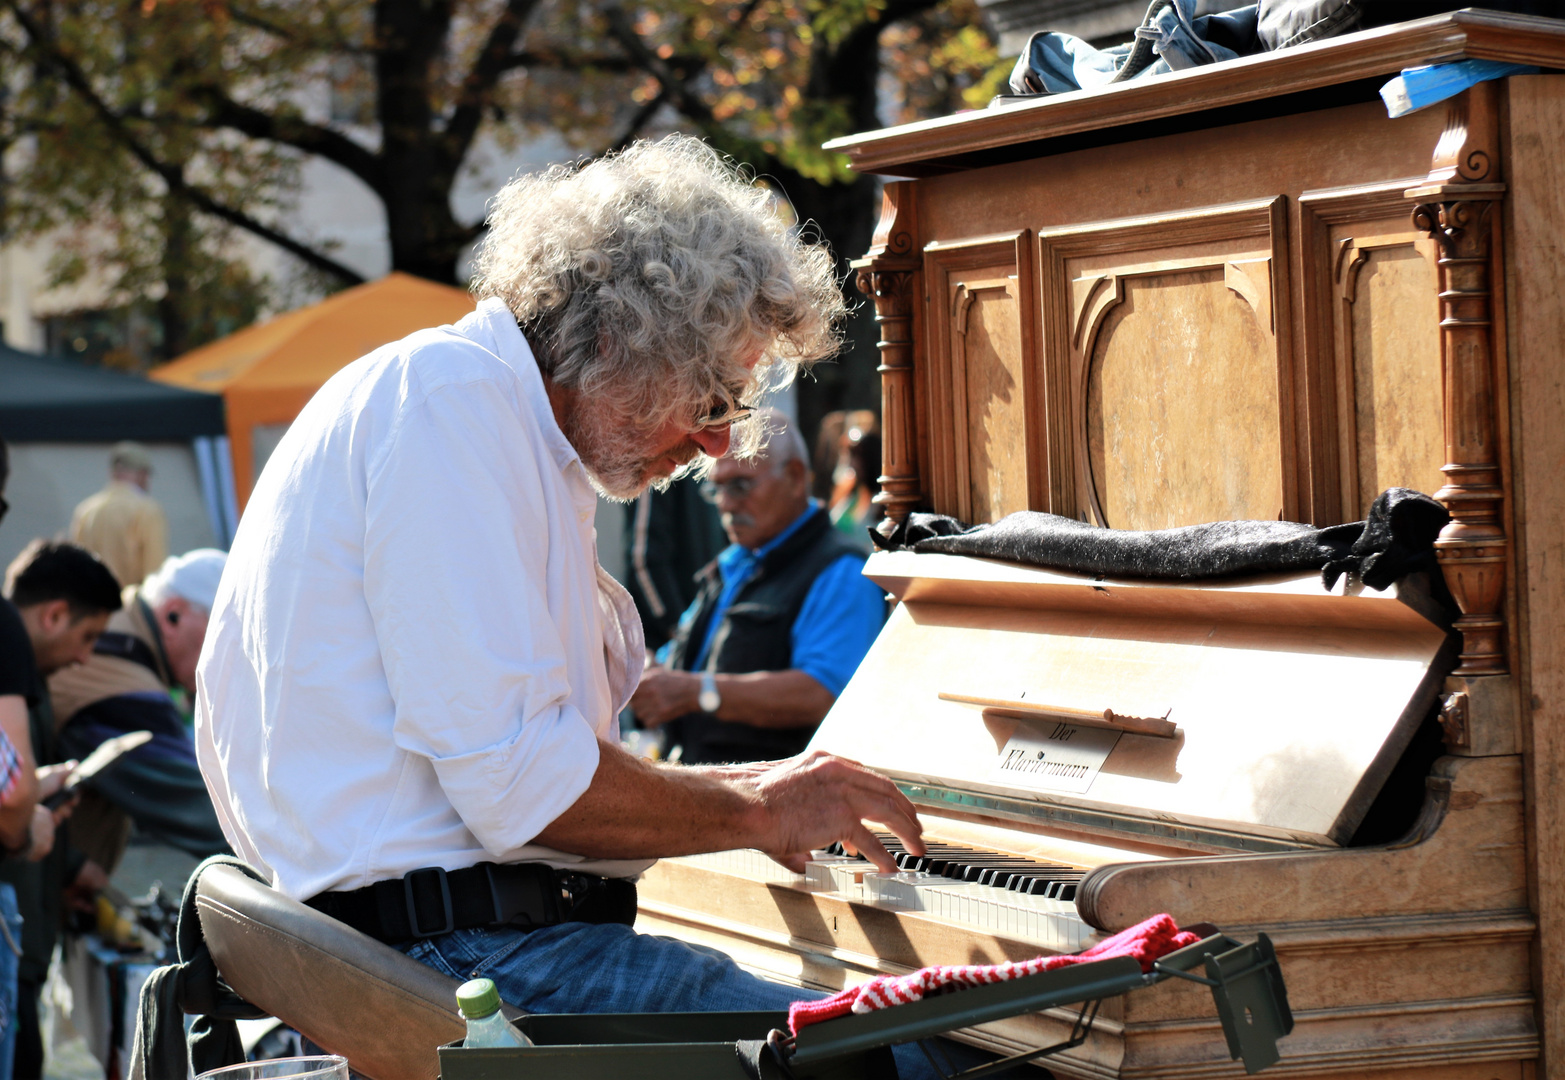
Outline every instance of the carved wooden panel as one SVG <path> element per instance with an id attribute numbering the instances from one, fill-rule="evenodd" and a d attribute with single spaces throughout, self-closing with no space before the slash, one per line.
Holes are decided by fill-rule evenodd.
<path id="1" fill-rule="evenodd" d="M 1050 509 L 1119 529 L 1157 529 L 1217 520 L 1290 518 L 1296 509 L 1283 200 L 1279 198 L 1185 214 L 1132 219 L 1040 233 L 1040 274 L 1051 409 Z"/>
<path id="2" fill-rule="evenodd" d="M 1331 414 L 1323 436 L 1335 444 L 1338 520 L 1362 519 L 1379 492 L 1395 485 L 1432 493 L 1443 485 L 1444 445 L 1436 251 L 1434 242 L 1411 225 L 1404 182 L 1358 191 L 1306 194 L 1302 199 L 1312 283 L 1310 304 L 1321 316 L 1309 325 L 1322 339 L 1311 344 L 1317 362 L 1327 366 L 1331 391 L 1321 405 Z"/>
<path id="3" fill-rule="evenodd" d="M 1041 440 L 1035 356 L 1035 296 L 1029 235 L 1021 234 L 926 247 L 925 264 L 930 319 L 929 380 L 932 415 L 930 497 L 935 508 L 969 522 L 989 522 L 1036 505 L 1042 479 L 1035 448 Z"/>

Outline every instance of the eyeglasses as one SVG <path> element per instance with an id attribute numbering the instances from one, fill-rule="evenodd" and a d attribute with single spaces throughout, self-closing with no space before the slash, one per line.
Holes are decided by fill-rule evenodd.
<path id="1" fill-rule="evenodd" d="M 691 433 L 718 427 L 725 427 L 748 417 L 756 411 L 756 407 L 734 399 L 733 405 L 720 404 L 705 416 L 695 421 L 691 429 Z"/>
<path id="2" fill-rule="evenodd" d="M 700 486 L 700 494 L 704 500 L 715 505 L 724 494 L 734 501 L 742 501 L 750 496 L 756 485 L 756 478 L 752 476 L 741 476 L 725 481 L 704 480 Z"/>

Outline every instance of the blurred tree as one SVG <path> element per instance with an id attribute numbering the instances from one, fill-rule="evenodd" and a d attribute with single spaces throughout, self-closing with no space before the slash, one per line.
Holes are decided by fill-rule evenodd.
<path id="1" fill-rule="evenodd" d="M 310 155 L 331 162 L 363 181 L 384 206 L 393 268 L 449 283 L 483 223 L 458 221 L 451 206 L 452 187 L 481 134 L 506 144 L 552 128 L 586 156 L 677 126 L 705 136 L 781 191 L 845 261 L 868 248 L 876 211 L 874 181 L 853 175 L 819 144 L 837 135 L 983 103 L 998 83 L 996 57 L 969 0 L 489 0 L 0 0 L 0 55 L 5 58 L 6 225 L 10 239 L 64 230 L 71 236 L 53 270 L 62 282 L 98 273 L 124 296 L 159 296 L 166 356 L 193 345 L 262 286 L 235 258 L 230 241 L 237 229 L 278 245 L 334 286 L 361 280 L 325 246 L 286 232 L 278 215 L 298 194 L 300 162 Z M 806 390 L 807 413 L 873 401 L 873 350 L 860 349 L 847 369 L 859 370 L 857 391 L 841 368 Z M 331 105 L 311 89 L 331 87 Z M 873 327 L 855 335 L 873 343 Z"/>

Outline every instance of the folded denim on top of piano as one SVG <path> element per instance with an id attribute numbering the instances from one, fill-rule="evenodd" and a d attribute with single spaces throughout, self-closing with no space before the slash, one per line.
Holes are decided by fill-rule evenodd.
<path id="1" fill-rule="evenodd" d="M 1324 587 L 1330 589 L 1343 573 L 1354 572 L 1371 588 L 1383 589 L 1410 572 L 1435 569 L 1433 542 L 1450 519 L 1445 507 L 1427 495 L 1406 488 L 1390 488 L 1376 498 L 1367 520 L 1322 528 L 1299 523 L 1276 521 L 1225 521 L 1154 531 L 1111 530 L 1049 513 L 1026 511 L 1011 514 L 993 524 L 969 526 L 944 515 L 916 512 L 900 523 L 888 518 L 870 531 L 877 548 L 996 558 L 1055 569 L 1120 577 L 1166 579 L 1210 579 L 1250 574 L 1321 569 Z"/>

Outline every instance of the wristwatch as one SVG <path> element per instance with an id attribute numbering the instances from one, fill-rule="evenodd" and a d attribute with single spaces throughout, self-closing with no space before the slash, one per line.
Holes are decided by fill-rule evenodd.
<path id="1" fill-rule="evenodd" d="M 700 708 L 704 713 L 715 714 L 721 706 L 721 696 L 716 685 L 714 673 L 709 670 L 701 673 L 700 687 L 697 700 Z"/>

